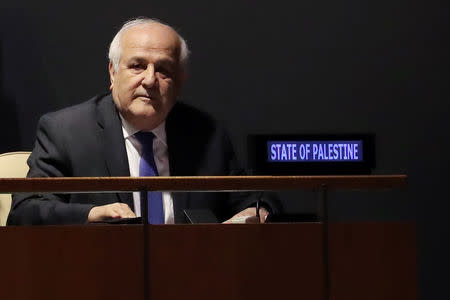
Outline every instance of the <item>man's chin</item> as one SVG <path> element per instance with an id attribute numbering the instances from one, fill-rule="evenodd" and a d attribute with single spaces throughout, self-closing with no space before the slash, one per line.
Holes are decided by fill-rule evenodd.
<path id="1" fill-rule="evenodd" d="M 152 109 L 141 109 L 137 110 L 130 110 L 125 118 L 128 122 L 134 126 L 138 130 L 152 130 L 164 120 L 164 116 Z"/>

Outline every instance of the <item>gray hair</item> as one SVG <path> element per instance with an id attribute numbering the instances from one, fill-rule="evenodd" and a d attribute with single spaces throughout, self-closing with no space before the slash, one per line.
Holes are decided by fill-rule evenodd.
<path id="1" fill-rule="evenodd" d="M 117 72 L 121 56 L 122 49 L 121 44 L 121 37 L 124 31 L 130 28 L 138 25 L 156 23 L 164 25 L 170 27 L 178 36 L 180 43 L 179 63 L 183 69 L 187 69 L 188 60 L 190 52 L 186 42 L 178 32 L 170 26 L 156 19 L 147 18 L 143 17 L 138 17 L 140 18 L 133 19 L 126 22 L 124 24 L 114 37 L 110 45 L 108 55 L 109 59 L 112 64 L 115 71 Z"/>

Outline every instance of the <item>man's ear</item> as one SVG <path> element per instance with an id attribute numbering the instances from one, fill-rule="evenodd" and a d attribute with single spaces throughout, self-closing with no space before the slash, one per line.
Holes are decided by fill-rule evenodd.
<path id="1" fill-rule="evenodd" d="M 110 90 L 114 89 L 113 88 L 115 72 L 114 67 L 111 61 L 109 63 L 108 70 L 109 68 L 110 82 Z"/>

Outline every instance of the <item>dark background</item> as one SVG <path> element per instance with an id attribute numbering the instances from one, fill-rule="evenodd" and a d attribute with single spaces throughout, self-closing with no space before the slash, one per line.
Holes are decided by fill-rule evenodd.
<path id="1" fill-rule="evenodd" d="M 107 49 L 110 41 L 122 23 L 129 18 L 144 15 L 158 18 L 174 26 L 188 42 L 192 51 L 189 80 L 184 90 L 184 100 L 210 113 L 226 124 L 233 139 L 239 158 L 246 163 L 246 134 L 265 133 L 376 133 L 376 174 L 406 173 L 410 177 L 407 191 L 379 192 L 335 193 L 331 194 L 330 213 L 333 220 L 416 220 L 418 225 L 419 277 L 421 299 L 450 299 L 447 287 L 450 249 L 448 241 L 450 234 L 447 216 L 450 207 L 448 194 L 450 153 L 449 114 L 449 48 L 446 43 L 449 36 L 449 8 L 444 2 L 415 2 L 400 0 L 287 1 L 249 0 L 211 2 L 181 1 L 163 1 L 159 2 L 131 0 L 115 5 L 108 1 L 78 1 L 74 4 L 61 1 L 19 1 L 0 4 L 0 152 L 32 149 L 38 117 L 44 113 L 77 103 L 108 90 Z M 304 201 L 285 201 L 285 209 L 292 211 L 306 211 L 314 209 L 314 196 L 304 192 Z M 286 195 L 286 199 L 298 196 Z"/>

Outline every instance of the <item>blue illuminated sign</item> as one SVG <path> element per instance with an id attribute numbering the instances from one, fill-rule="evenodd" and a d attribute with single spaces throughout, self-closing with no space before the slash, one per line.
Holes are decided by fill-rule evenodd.
<path id="1" fill-rule="evenodd" d="M 331 141 L 327 141 L 268 141 L 267 144 L 268 162 L 363 162 L 363 140 Z"/>

